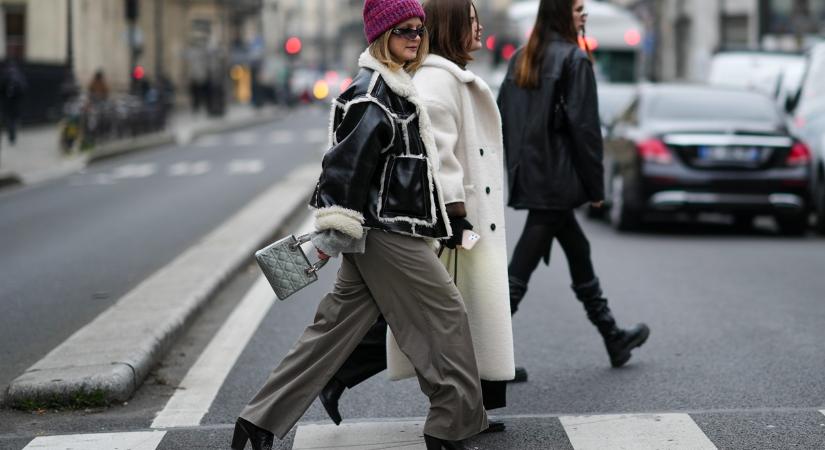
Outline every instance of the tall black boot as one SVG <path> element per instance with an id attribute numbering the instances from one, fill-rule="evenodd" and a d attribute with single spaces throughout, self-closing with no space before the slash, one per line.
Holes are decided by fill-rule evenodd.
<path id="1" fill-rule="evenodd" d="M 511 275 L 508 279 L 509 283 L 510 304 L 511 310 L 511 315 L 515 313 L 518 309 L 518 305 L 522 300 L 526 293 L 528 285 L 526 281 L 521 280 Z"/>
<path id="2" fill-rule="evenodd" d="M 583 304 L 589 320 L 595 325 L 602 336 L 613 367 L 621 367 L 630 359 L 632 350 L 644 344 L 650 333 L 649 327 L 645 324 L 641 323 L 629 329 L 623 329 L 618 327 L 607 304 L 607 299 L 603 297 L 598 278 L 586 283 L 572 287 L 577 297 Z"/>

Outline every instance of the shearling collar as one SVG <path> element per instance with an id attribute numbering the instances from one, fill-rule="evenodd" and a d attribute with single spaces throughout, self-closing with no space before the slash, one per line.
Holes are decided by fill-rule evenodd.
<path id="1" fill-rule="evenodd" d="M 476 75 L 471 71 L 462 69 L 455 63 L 441 56 L 433 54 L 431 54 L 424 60 L 423 67 L 431 67 L 440 68 L 446 70 L 456 77 L 460 82 L 467 83 L 473 83 L 476 79 Z"/>
<path id="2" fill-rule="evenodd" d="M 407 72 L 401 69 L 394 71 L 373 57 L 367 48 L 359 57 L 359 66 L 365 68 L 373 70 L 379 73 L 390 88 L 394 92 L 401 97 L 408 98 L 416 96 L 416 90 L 411 77 Z"/>

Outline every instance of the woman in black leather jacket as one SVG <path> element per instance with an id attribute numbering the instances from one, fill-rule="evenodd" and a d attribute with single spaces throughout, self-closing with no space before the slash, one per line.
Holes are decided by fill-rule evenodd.
<path id="1" fill-rule="evenodd" d="M 527 44 L 514 55 L 501 88 L 498 101 L 502 117 L 509 186 L 509 207 L 529 210 L 527 221 L 509 265 L 511 312 L 515 312 L 526 292 L 529 279 L 543 257 L 547 264 L 553 239 L 558 240 L 567 257 L 574 293 L 583 304 L 589 319 L 602 335 L 613 367 L 620 367 L 630 359 L 632 349 L 641 346 L 650 334 L 644 323 L 627 330 L 617 327 L 592 266 L 589 243 L 574 215 L 574 209 L 587 203 L 600 208 L 604 198 L 602 158 L 603 150 L 595 80 L 590 55 L 578 48 L 578 31 L 583 30 L 586 19 L 583 0 L 541 0 L 535 26 Z M 517 368 L 517 378 L 526 378 L 526 371 Z"/>
<path id="2" fill-rule="evenodd" d="M 283 439 L 381 314 L 414 367 L 422 390 L 429 398 L 431 406 L 423 430 L 428 449 L 462 449 L 460 441 L 488 428 L 467 314 L 461 295 L 433 250 L 434 240 L 451 237 L 451 229 L 436 175 L 439 162 L 429 117 L 419 98 L 409 72 L 415 71 L 427 54 L 427 35 L 423 23 L 425 12 L 417 0 L 366 0 L 364 7 L 365 31 L 371 47 L 359 57 L 360 71 L 347 91 L 334 101 L 330 127 L 330 147 L 323 159 L 323 168 L 311 204 L 315 211 L 315 233 L 312 240 L 322 257 L 342 255 L 342 262 L 333 291 L 322 298 L 313 322 L 240 415 L 236 425 L 232 448 L 242 449 L 249 439 L 255 448 L 271 448 L 274 434 Z"/>

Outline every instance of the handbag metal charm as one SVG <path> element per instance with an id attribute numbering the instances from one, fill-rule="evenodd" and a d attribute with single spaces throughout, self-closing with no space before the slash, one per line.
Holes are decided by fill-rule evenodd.
<path id="1" fill-rule="evenodd" d="M 317 271 L 327 263 L 327 258 L 312 264 L 300 246 L 305 243 L 310 241 L 310 234 L 305 234 L 297 238 L 293 235 L 285 237 L 255 252 L 255 257 L 259 266 L 279 299 L 283 300 L 303 288 L 317 280 Z"/>

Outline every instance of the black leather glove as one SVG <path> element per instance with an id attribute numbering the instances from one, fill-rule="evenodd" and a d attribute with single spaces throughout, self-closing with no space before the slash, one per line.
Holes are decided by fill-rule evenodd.
<path id="1" fill-rule="evenodd" d="M 456 217 L 450 216 L 449 219 L 453 235 L 448 239 L 442 240 L 442 243 L 448 248 L 453 249 L 461 244 L 464 230 L 473 230 L 473 225 L 464 217 Z"/>

